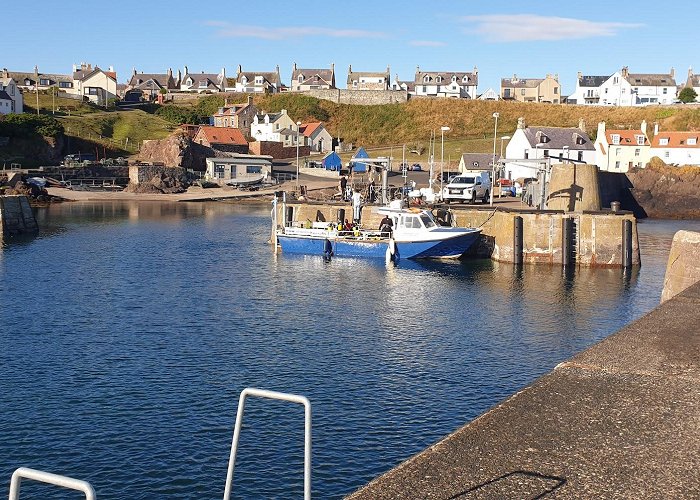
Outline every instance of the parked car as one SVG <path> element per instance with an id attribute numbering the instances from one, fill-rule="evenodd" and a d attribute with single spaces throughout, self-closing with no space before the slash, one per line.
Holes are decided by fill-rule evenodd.
<path id="1" fill-rule="evenodd" d="M 489 196 L 490 176 L 488 171 L 480 171 L 478 172 L 466 172 L 453 178 L 448 185 L 444 187 L 442 194 L 443 201 L 446 203 L 453 201 L 469 202 L 473 203 L 480 199 L 487 204 L 489 200 Z"/>
<path id="2" fill-rule="evenodd" d="M 415 163 L 409 167 L 409 170 L 414 171 L 422 171 L 422 167 L 420 164 L 416 163 Z"/>

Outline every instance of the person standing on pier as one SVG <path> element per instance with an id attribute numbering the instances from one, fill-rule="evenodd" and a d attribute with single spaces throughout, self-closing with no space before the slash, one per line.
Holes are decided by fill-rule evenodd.
<path id="1" fill-rule="evenodd" d="M 346 201 L 346 195 L 347 179 L 343 174 L 340 179 L 340 189 L 341 197 L 343 201 Z"/>
<path id="2" fill-rule="evenodd" d="M 353 211 L 354 223 L 360 223 L 361 207 L 361 195 L 358 189 L 355 189 L 352 195 L 352 201 Z"/>

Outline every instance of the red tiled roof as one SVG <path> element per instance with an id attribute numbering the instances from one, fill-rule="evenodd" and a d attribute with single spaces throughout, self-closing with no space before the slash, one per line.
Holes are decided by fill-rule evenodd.
<path id="1" fill-rule="evenodd" d="M 315 131 L 319 128 L 318 127 L 322 126 L 322 122 L 313 122 L 309 123 L 304 123 L 300 125 L 300 132 L 306 137 L 311 137 L 314 131 Z"/>
<path id="2" fill-rule="evenodd" d="M 690 132 L 659 132 L 654 138 L 652 142 L 652 147 L 659 148 L 657 147 L 668 148 L 700 148 L 700 132 L 696 131 Z M 688 144 L 688 139 L 695 139 L 695 144 Z M 667 144 L 661 144 L 661 139 L 666 139 L 668 140 Z"/>
<path id="3" fill-rule="evenodd" d="M 242 133 L 239 129 L 225 127 L 201 126 L 198 134 L 203 134 L 208 142 L 211 144 L 221 144 L 244 145 L 248 144 Z"/>
<path id="4" fill-rule="evenodd" d="M 639 130 L 606 130 L 606 139 L 608 144 L 611 145 L 613 144 L 612 135 L 620 135 L 620 143 L 615 145 L 632 146 L 638 146 L 637 140 L 637 136 L 644 136 L 644 142 L 640 145 L 648 146 L 649 142 L 645 134 L 644 134 Z"/>

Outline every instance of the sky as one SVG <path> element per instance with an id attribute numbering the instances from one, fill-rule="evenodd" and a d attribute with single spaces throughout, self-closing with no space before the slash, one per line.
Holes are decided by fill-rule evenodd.
<path id="1" fill-rule="evenodd" d="M 162 73 L 187 66 L 191 72 L 217 73 L 225 66 L 227 76 L 235 76 L 239 63 L 245 71 L 271 71 L 279 64 L 283 81 L 289 84 L 293 62 L 303 68 L 326 68 L 335 63 L 337 87 L 345 89 L 348 65 L 355 71 L 381 72 L 390 66 L 392 81 L 397 73 L 400 80 L 413 80 L 417 65 L 424 71 L 472 71 L 476 65 L 480 74 L 478 92 L 500 88 L 500 79 L 516 74 L 521 78 L 542 78 L 547 74 L 559 74 L 563 96 L 574 92 L 577 72 L 589 75 L 609 75 L 627 65 L 631 73 L 668 73 L 674 66 L 677 84 L 684 83 L 691 65 L 700 74 L 700 33 L 696 5 L 687 0 L 663 3 L 644 0 L 614 4 L 600 0 L 580 2 L 535 2 L 454 0 L 436 3 L 424 0 L 380 1 L 361 0 L 280 2 L 275 0 L 246 2 L 142 1 L 123 0 L 108 3 L 76 1 L 35 0 L 30 2 L 8 2 L 3 8 L 4 18 L 19 21 L 3 23 L 4 46 L 2 66 L 12 71 L 32 71 L 36 64 L 43 73 L 70 73 L 73 65 L 85 61 L 104 68 L 114 66 L 120 83 L 126 83 L 135 67 L 139 72 Z"/>

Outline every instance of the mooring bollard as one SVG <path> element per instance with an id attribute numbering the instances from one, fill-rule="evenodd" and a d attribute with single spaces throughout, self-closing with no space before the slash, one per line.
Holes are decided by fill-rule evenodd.
<path id="1" fill-rule="evenodd" d="M 623 261 L 622 263 L 623 267 L 628 268 L 632 266 L 632 222 L 628 218 L 623 221 L 622 247 L 623 247 L 622 253 Z"/>
<path id="2" fill-rule="evenodd" d="M 514 219 L 514 242 L 513 246 L 514 256 L 513 260 L 514 264 L 523 264 L 523 218 L 517 215 Z"/>

